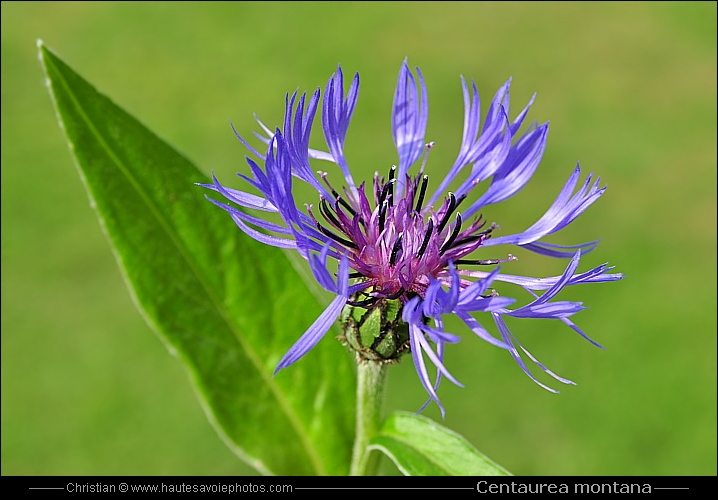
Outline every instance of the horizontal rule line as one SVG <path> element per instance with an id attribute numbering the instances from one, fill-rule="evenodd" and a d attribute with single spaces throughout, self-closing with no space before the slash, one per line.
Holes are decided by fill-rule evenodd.
<path id="1" fill-rule="evenodd" d="M 404 488 L 398 487 L 355 487 L 357 488 L 347 487 L 296 487 L 295 490 L 473 490 L 476 488 L 470 487 L 448 487 L 444 488 L 438 487 L 434 488 L 428 487 L 424 488 L 420 487 L 408 487 Z"/>

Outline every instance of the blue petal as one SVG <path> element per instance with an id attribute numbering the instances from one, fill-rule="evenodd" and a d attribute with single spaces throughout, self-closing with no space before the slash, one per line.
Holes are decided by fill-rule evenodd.
<path id="1" fill-rule="evenodd" d="M 474 162 L 471 173 L 456 191 L 456 196 L 460 197 L 465 195 L 472 191 L 480 182 L 495 174 L 497 171 L 502 170 L 510 159 L 513 149 L 511 145 L 512 135 L 508 131 L 499 136 L 471 160 Z M 469 217 L 476 211 L 469 208 L 464 214 L 465 217 Z"/>
<path id="2" fill-rule="evenodd" d="M 196 183 L 196 185 L 218 192 L 224 196 L 229 200 L 241 206 L 248 208 L 270 212 L 276 212 L 278 211 L 271 202 L 266 199 L 259 196 L 234 189 L 228 188 L 220 185 L 216 178 L 213 175 L 214 184 L 208 184 Z"/>
<path id="3" fill-rule="evenodd" d="M 265 159 L 265 156 L 260 153 L 255 149 L 240 135 L 236 129 L 233 124 L 229 123 L 235 135 L 246 148 L 253 154 L 259 158 L 263 160 Z"/>
<path id="4" fill-rule="evenodd" d="M 213 199 L 206 195 L 205 196 L 206 199 L 216 205 L 222 208 L 231 214 L 235 215 L 245 221 L 266 230 L 275 232 L 286 235 L 291 235 L 292 231 L 286 227 L 271 223 L 253 216 L 246 214 L 238 209 Z"/>
<path id="5" fill-rule="evenodd" d="M 332 198 L 327 190 L 316 178 L 309 163 L 309 142 L 312 126 L 319 101 L 320 93 L 318 88 L 311 98 L 307 107 L 306 116 L 304 112 L 306 93 L 301 96 L 295 110 L 294 105 L 296 98 L 296 92 L 290 98 L 285 98 L 285 105 L 284 136 L 286 141 L 288 152 L 291 157 L 292 165 L 291 169 L 293 174 L 305 182 L 311 185 L 325 198 Z"/>
<path id="6" fill-rule="evenodd" d="M 232 212 L 231 216 L 239 228 L 249 236 L 258 241 L 265 244 L 281 248 L 297 249 L 296 241 L 287 239 L 270 236 L 260 232 L 250 227 L 244 223 L 240 217 L 233 213 Z"/>
<path id="7" fill-rule="evenodd" d="M 452 262 L 449 262 L 449 273 L 452 279 L 448 291 L 443 290 L 441 281 L 433 279 L 432 280 L 426 290 L 423 302 L 423 314 L 428 317 L 438 317 L 442 314 L 446 314 L 451 313 L 458 301 L 461 282 Z"/>
<path id="8" fill-rule="evenodd" d="M 570 196 L 580 175 L 580 167 L 577 166 L 554 202 L 544 215 L 533 225 L 522 233 L 490 239 L 484 242 L 484 246 L 493 246 L 501 244 L 508 244 L 523 245 L 534 242 L 565 227 L 601 196 L 606 187 L 598 189 L 598 179 L 590 187 L 592 175 L 588 176 L 582 188 L 574 196 Z"/>
<path id="9" fill-rule="evenodd" d="M 433 205 L 437 198 L 442 195 L 456 176 L 464 167 L 473 162 L 472 158 L 476 156 L 477 142 L 477 136 L 479 132 L 480 118 L 480 103 L 478 91 L 474 82 L 472 80 L 472 93 L 470 96 L 465 80 L 462 75 L 461 79 L 464 102 L 464 121 L 462 141 L 457 158 L 445 177 L 437 188 L 433 195 L 429 198 L 428 205 Z M 485 139 L 489 136 L 485 135 L 481 139 Z"/>
<path id="10" fill-rule="evenodd" d="M 598 348 L 605 349 L 602 345 L 593 340 L 579 328 L 573 322 L 566 318 L 561 318 L 561 321 L 571 328 L 575 331 L 586 340 Z"/>
<path id="11" fill-rule="evenodd" d="M 530 371 L 521 357 L 518 351 L 513 344 L 513 341 L 517 341 L 508 328 L 503 319 L 498 313 L 491 313 L 503 339 L 509 347 L 509 351 L 516 362 L 524 372 L 530 378 L 538 385 L 552 393 L 557 393 L 558 391 L 540 382 Z M 559 380 L 567 384 L 574 384 L 570 380 L 561 378 L 551 372 L 547 371 L 544 366 L 540 364 L 522 347 L 522 350 L 536 363 L 545 371 Z"/>
<path id="12" fill-rule="evenodd" d="M 424 149 L 424 139 L 428 115 L 428 99 L 426 89 L 421 71 L 416 68 L 421 94 L 420 96 L 415 80 L 405 60 L 400 70 L 394 97 L 392 115 L 392 128 L 394 141 L 399 157 L 399 166 L 397 176 L 396 197 L 400 199 L 403 194 L 405 179 L 407 171 L 420 157 Z"/>
<path id="13" fill-rule="evenodd" d="M 558 245 L 537 241 L 537 242 L 520 245 L 521 247 L 538 254 L 556 258 L 565 258 L 572 257 L 577 249 L 581 249 L 582 253 L 585 254 L 590 252 L 597 248 L 599 240 L 573 245 Z"/>
<path id="14" fill-rule="evenodd" d="M 510 79 L 498 90 L 491 103 L 483 129 L 477 137 L 480 117 L 478 91 L 472 81 L 472 96 L 470 96 L 465 82 L 462 76 L 462 84 L 465 112 L 463 138 L 458 156 L 448 173 L 430 199 L 427 205 L 433 205 L 464 167 L 473 163 L 472 172 L 456 192 L 458 197 L 470 191 L 480 182 L 490 177 L 499 170 L 512 169 L 517 165 L 528 168 L 532 171 L 525 176 L 527 181 L 533 171 L 530 164 L 526 165 L 519 162 L 516 156 L 524 154 L 519 150 L 529 134 L 526 134 L 515 146 L 511 147 L 511 141 L 521 126 L 535 98 L 535 94 L 516 119 L 510 124 L 508 117 Z M 463 215 L 467 218 L 486 204 L 485 199 Z M 502 186 L 496 186 L 495 190 L 504 189 L 508 183 L 504 182 Z"/>
<path id="15" fill-rule="evenodd" d="M 356 73 L 345 101 L 343 91 L 343 74 L 339 66 L 336 73 L 332 75 L 327 84 L 323 101 L 322 121 L 325 139 L 328 147 L 337 165 L 341 168 L 349 190 L 354 198 L 358 199 L 357 189 L 344 155 L 344 144 L 347 132 L 358 97 L 359 83 L 359 74 Z"/>
<path id="16" fill-rule="evenodd" d="M 347 301 L 347 297 L 337 296 L 317 319 L 294 345 L 290 349 L 280 361 L 275 369 L 274 374 L 298 360 L 316 345 L 336 321 Z"/>
<path id="17" fill-rule="evenodd" d="M 574 257 L 569 262 L 563 274 L 552 287 L 551 287 L 538 299 L 533 303 L 545 303 L 552 298 L 556 296 L 563 287 L 567 284 L 577 268 L 579 264 L 581 256 L 581 251 L 580 249 L 576 251 Z"/>
<path id="18" fill-rule="evenodd" d="M 585 283 L 591 283 L 608 282 L 621 280 L 624 276 L 622 273 L 608 274 L 606 272 L 612 270 L 614 266 L 607 266 L 607 264 L 603 264 L 591 270 L 580 274 L 577 274 L 570 278 L 566 286 Z M 527 290 L 545 290 L 553 287 L 562 276 L 558 276 L 543 278 L 537 278 L 503 274 L 497 274 L 495 280 L 519 285 Z M 481 277 L 489 274 L 480 272 L 472 272 L 472 276 Z"/>
<path id="19" fill-rule="evenodd" d="M 532 176 L 541 160 L 547 142 L 548 124 L 545 124 L 526 135 L 511 149 L 505 161 L 495 173 L 490 186 L 486 192 L 464 212 L 464 216 L 468 218 L 485 206 L 503 201 L 514 195 L 525 186 Z"/>
<path id="20" fill-rule="evenodd" d="M 443 418 L 445 414 L 445 410 L 439 399 L 435 389 L 433 387 L 428 373 L 426 367 L 424 359 L 421 353 L 421 345 L 419 341 L 419 338 L 422 334 L 416 324 L 409 324 L 410 338 L 411 352 L 416 371 L 422 384 L 432 400 L 439 406 Z"/>
<path id="21" fill-rule="evenodd" d="M 334 281 L 331 274 L 327 268 L 327 257 L 330 251 L 330 245 L 326 244 L 323 248 L 319 256 L 314 255 L 310 255 L 309 261 L 310 267 L 315 277 L 320 285 L 327 290 L 331 292 L 336 293 L 348 299 L 348 260 L 346 256 L 342 255 L 340 259 L 336 284 Z"/>
<path id="22" fill-rule="evenodd" d="M 566 318 L 586 308 L 580 302 L 560 301 L 545 303 L 533 303 L 523 307 L 515 311 L 510 311 L 507 315 L 518 318 L 547 319 L 557 319 Z"/>
<path id="23" fill-rule="evenodd" d="M 481 339 L 495 346 L 509 350 L 510 346 L 506 343 L 493 337 L 475 318 L 463 310 L 460 309 L 456 311 L 456 315 Z"/>
<path id="24" fill-rule="evenodd" d="M 496 297 L 480 298 L 470 303 L 459 306 L 463 311 L 470 312 L 491 312 L 505 309 L 507 307 L 516 302 L 516 299 L 511 297 L 500 297 Z"/>
<path id="25" fill-rule="evenodd" d="M 417 327 L 419 331 L 416 337 L 418 343 L 429 358 L 436 367 L 439 373 L 440 373 L 456 385 L 463 388 L 463 385 L 455 379 L 445 367 L 442 361 L 433 351 L 431 347 L 421 331 L 421 327 Z"/>
<path id="26" fill-rule="evenodd" d="M 497 267 L 492 271 L 486 274 L 486 276 L 479 280 L 470 284 L 470 285 L 461 291 L 460 297 L 458 303 L 461 305 L 465 305 L 476 300 L 482 299 L 481 295 L 485 293 L 496 277 L 499 273 L 501 267 Z"/>
<path id="27" fill-rule="evenodd" d="M 418 325 L 422 330 L 430 336 L 431 340 L 438 344 L 443 343 L 458 343 L 461 339 L 459 336 L 449 333 L 443 330 L 444 329 L 432 328 L 422 323 Z"/>
<path id="28" fill-rule="evenodd" d="M 462 141 L 459 154 L 452 168 L 460 168 L 469 163 L 469 153 L 476 140 L 479 131 L 480 119 L 480 103 L 479 94 L 475 82 L 472 80 L 472 93 L 470 96 L 465 80 L 462 75 L 461 79 L 464 104 L 464 121 Z"/>
<path id="29" fill-rule="evenodd" d="M 507 311 L 505 314 L 516 317 L 533 318 L 564 318 L 584 309 L 580 303 L 570 302 L 563 302 L 549 303 L 548 301 L 559 293 L 570 281 L 580 261 L 581 251 L 578 250 L 568 265 L 561 277 L 541 296 L 529 304 L 513 311 Z"/>

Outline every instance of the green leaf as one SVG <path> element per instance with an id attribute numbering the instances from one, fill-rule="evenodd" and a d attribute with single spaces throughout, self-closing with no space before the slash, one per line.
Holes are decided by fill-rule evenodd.
<path id="1" fill-rule="evenodd" d="M 369 448 L 383 452 L 390 458 L 404 475 L 420 476 L 490 476 L 511 475 L 508 471 L 496 464 L 473 447 L 465 438 L 425 417 L 408 413 L 396 412 L 386 419 L 378 435 L 371 440 Z"/>
<path id="2" fill-rule="evenodd" d="M 185 364 L 206 413 L 225 443 L 241 458 L 264 474 L 295 475 L 312 474 L 335 475 L 348 473 L 354 429 L 354 399 L 355 377 L 351 358 L 336 340 L 327 337 L 299 362 L 273 377 L 272 373 L 281 357 L 321 312 L 321 306 L 302 281 L 306 266 L 298 272 L 283 251 L 262 245 L 245 236 L 226 213 L 203 198 L 207 191 L 193 183 L 209 181 L 194 165 L 91 86 L 39 41 L 40 56 L 58 115 L 94 207 L 106 233 L 138 308 L 169 348 Z"/>

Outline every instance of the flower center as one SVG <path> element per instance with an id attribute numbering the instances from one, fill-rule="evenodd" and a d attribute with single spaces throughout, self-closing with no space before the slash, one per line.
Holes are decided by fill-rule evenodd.
<path id="1" fill-rule="evenodd" d="M 438 209 L 423 206 L 429 177 L 420 173 L 413 178 L 406 176 L 406 190 L 401 198 L 395 200 L 396 166 L 392 166 L 386 179 L 376 174 L 373 181 L 373 210 L 367 197 L 365 182 L 358 189 L 358 199 L 353 199 L 345 189 L 346 199 L 335 190 L 328 181 L 326 172 L 320 175 L 332 194 L 333 200 L 320 199 L 319 210 L 324 220 L 320 222 L 308 208 L 318 230 L 341 246 L 355 272 L 349 277 L 371 281 L 366 300 L 352 303 L 369 308 L 380 299 L 400 299 L 404 301 L 414 295 L 423 296 L 431 280 L 446 278 L 449 260 L 456 264 L 497 264 L 499 260 L 461 260 L 482 245 L 497 226 L 493 224 L 484 230 L 486 223 L 481 215 L 466 227 L 457 209 L 467 196 L 457 198 L 451 192 Z"/>

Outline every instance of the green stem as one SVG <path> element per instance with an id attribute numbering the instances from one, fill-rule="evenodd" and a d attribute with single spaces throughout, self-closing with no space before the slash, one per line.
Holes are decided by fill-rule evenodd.
<path id="1" fill-rule="evenodd" d="M 369 441 L 377 434 L 380 423 L 381 412 L 386 374 L 386 363 L 370 361 L 362 358 L 357 353 L 357 360 L 358 378 L 357 382 L 356 433 L 349 475 L 354 476 L 375 475 L 378 464 L 379 453 L 369 453 L 367 449 Z"/>

